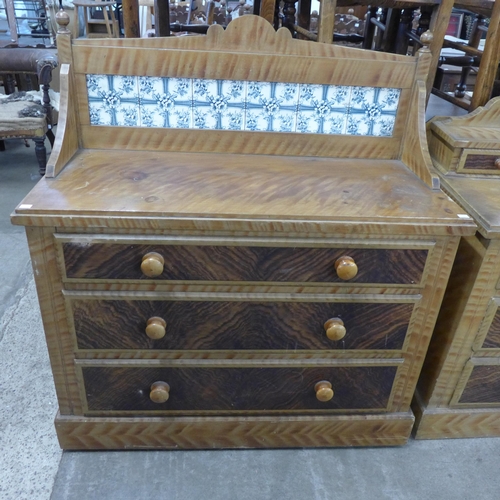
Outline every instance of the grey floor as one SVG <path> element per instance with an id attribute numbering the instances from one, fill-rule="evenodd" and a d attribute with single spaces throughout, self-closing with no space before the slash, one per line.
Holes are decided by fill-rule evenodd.
<path id="1" fill-rule="evenodd" d="M 434 441 L 410 441 L 407 446 L 396 448 L 200 451 L 60 452 L 52 423 L 57 406 L 23 228 L 10 225 L 9 215 L 39 178 L 33 146 L 26 148 L 22 141 L 8 141 L 6 152 L 0 152 L 0 313 L 0 500 L 43 499 L 61 500 L 132 499 L 209 500 L 266 499 L 306 500 L 311 499 L 387 499 L 500 500 L 500 439 L 485 439 Z M 456 114 L 461 112 L 433 98 L 430 102 L 427 116 Z"/>

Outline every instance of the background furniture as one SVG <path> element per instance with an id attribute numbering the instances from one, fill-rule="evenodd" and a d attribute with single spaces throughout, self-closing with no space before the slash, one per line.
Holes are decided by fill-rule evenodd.
<path id="1" fill-rule="evenodd" d="M 56 427 L 61 446 L 68 449 L 268 447 L 394 445 L 407 442 L 414 419 L 409 407 L 460 236 L 474 234 L 476 225 L 457 216 L 459 208 L 439 191 L 424 144 L 424 84 L 431 55 L 424 48 L 416 58 L 293 40 L 286 28 L 276 32 L 264 18 L 246 14 L 224 28 L 213 25 L 205 36 L 134 39 L 80 40 L 72 42 L 68 33 L 58 34 L 62 101 L 58 134 L 47 174 L 16 209 L 12 222 L 26 226 L 59 404 Z"/>
<path id="2" fill-rule="evenodd" d="M 0 75 L 3 79 L 5 94 L 12 94 L 17 90 L 38 90 L 41 86 L 43 93 L 43 106 L 35 116 L 18 116 L 27 107 L 33 107 L 33 103 L 24 98 L 20 100 L 7 102 L 4 100 L 0 101 L 0 151 L 5 148 L 2 139 L 11 139 L 15 138 L 32 139 L 35 143 L 35 151 L 39 166 L 40 174 L 44 176 L 47 161 L 45 139 L 47 133 L 52 145 L 54 137 L 51 130 L 52 124 L 52 109 L 49 96 L 50 83 L 52 79 L 52 71 L 57 65 L 57 57 L 54 52 L 42 49 L 26 48 L 2 48 L 0 52 Z M 34 78 L 34 85 L 30 88 L 33 82 L 30 78 Z M 24 87 L 21 82 L 25 83 Z M 27 81 L 30 85 L 26 85 Z"/>
<path id="3" fill-rule="evenodd" d="M 85 35 L 89 38 L 116 38 L 120 36 L 120 33 L 118 20 L 115 16 L 116 0 L 73 0 L 74 10 L 74 16 L 73 35 L 76 39 L 79 35 L 79 9 L 83 9 L 83 14 L 85 25 Z"/>
<path id="4" fill-rule="evenodd" d="M 443 188 L 479 226 L 477 235 L 462 238 L 443 303 L 418 386 L 413 407 L 417 417 L 415 437 L 424 439 L 464 437 L 500 436 L 500 296 L 499 292 L 500 264 L 500 98 L 496 98 L 485 106 L 468 115 L 457 118 L 433 118 L 429 125 L 429 147 L 434 162 L 440 173 Z"/>
<path id="5" fill-rule="evenodd" d="M 29 36 L 29 39 L 36 39 L 37 43 L 42 43 L 47 46 L 52 46 L 55 38 L 55 34 L 52 30 L 52 26 L 48 18 L 47 12 L 47 4 L 45 0 L 3 0 L 4 6 L 3 10 L 0 5 L 0 11 L 4 10 L 6 16 L 10 34 L 11 43 L 18 43 L 22 37 Z M 23 42 L 27 39 L 24 38 Z"/>
<path id="6" fill-rule="evenodd" d="M 480 17 L 472 30 L 470 38 L 467 43 L 453 42 L 445 40 L 444 47 L 449 47 L 463 51 L 470 59 L 469 63 L 461 61 L 454 63 L 464 68 L 462 72 L 462 77 L 454 94 L 445 93 L 434 88 L 433 93 L 465 109 L 472 111 L 480 106 L 484 106 L 494 95 L 495 82 L 500 79 L 499 69 L 500 65 L 500 2 L 485 4 L 491 9 L 485 12 L 485 7 L 479 8 L 481 4 L 467 6 L 473 12 L 478 11 Z M 478 68 L 474 84 L 474 90 L 470 98 L 465 95 L 466 82 L 472 67 Z M 483 51 L 478 48 L 480 39 L 485 30 L 486 37 Z M 481 24 L 480 20 L 486 18 L 485 13 L 489 19 L 489 23 L 487 27 Z M 453 58 L 449 58 L 445 64 L 454 64 Z M 498 88 L 496 92 L 500 92 Z"/>

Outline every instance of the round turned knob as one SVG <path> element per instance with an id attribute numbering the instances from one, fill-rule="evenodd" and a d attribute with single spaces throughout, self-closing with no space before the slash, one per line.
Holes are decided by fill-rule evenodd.
<path id="1" fill-rule="evenodd" d="M 155 252 L 150 252 L 143 256 L 141 266 L 141 270 L 145 276 L 152 278 L 159 276 L 163 273 L 164 265 L 164 261 L 163 257 L 159 254 Z"/>
<path id="2" fill-rule="evenodd" d="M 157 403 L 165 403 L 169 398 L 169 394 L 170 386 L 166 382 L 158 381 L 151 384 L 150 398 L 152 402 Z"/>
<path id="3" fill-rule="evenodd" d="M 334 395 L 334 391 L 332 389 L 332 384 L 327 381 L 321 381 L 316 383 L 314 388 L 316 393 L 316 398 L 322 402 L 326 402 L 332 399 Z"/>
<path id="4" fill-rule="evenodd" d="M 337 341 L 342 339 L 346 334 L 346 329 L 343 322 L 340 318 L 331 318 L 324 324 L 324 328 L 327 336 L 330 340 Z"/>
<path id="5" fill-rule="evenodd" d="M 500 157 L 498 158 L 496 158 L 494 164 L 496 168 L 500 169 Z"/>
<path id="6" fill-rule="evenodd" d="M 358 268 L 352 257 L 348 256 L 342 256 L 335 261 L 335 267 L 338 277 L 343 280 L 349 280 L 355 277 L 358 272 Z"/>
<path id="7" fill-rule="evenodd" d="M 155 340 L 160 339 L 164 337 L 166 333 L 166 321 L 159 317 L 152 317 L 148 319 L 146 329 L 146 335 L 150 338 Z"/>

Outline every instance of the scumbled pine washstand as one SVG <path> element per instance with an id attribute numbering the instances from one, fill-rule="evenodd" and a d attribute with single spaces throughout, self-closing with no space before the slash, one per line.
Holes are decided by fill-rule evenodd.
<path id="1" fill-rule="evenodd" d="M 417 417 L 416 438 L 491 437 L 500 435 L 500 312 L 500 245 L 499 192 L 500 184 L 500 98 L 497 97 L 468 115 L 453 118 L 433 117 L 428 126 L 430 151 L 445 190 L 478 224 L 477 235 L 462 238 L 419 384 L 413 406 Z"/>
<path id="2" fill-rule="evenodd" d="M 205 36 L 104 40 L 72 40 L 63 28 L 57 37 L 61 69 L 61 119 L 48 173 L 17 208 L 11 220 L 26 227 L 59 403 L 56 427 L 61 446 L 66 449 L 204 448 L 394 445 L 406 443 L 414 421 L 410 404 L 460 236 L 473 234 L 476 226 L 439 189 L 439 181 L 430 169 L 423 119 L 429 51 L 424 47 L 415 58 L 292 39 L 287 29 L 276 32 L 265 19 L 249 15 L 231 22 L 226 30 L 213 25 Z"/>

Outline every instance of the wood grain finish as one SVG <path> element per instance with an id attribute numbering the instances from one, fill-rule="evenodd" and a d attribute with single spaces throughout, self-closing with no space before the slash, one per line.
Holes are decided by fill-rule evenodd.
<path id="1" fill-rule="evenodd" d="M 245 155 L 96 150 L 80 150 L 55 179 L 41 179 L 16 211 L 14 222 L 32 225 L 48 224 L 52 227 L 113 227 L 125 229 L 204 229 L 208 231 L 268 231 L 278 233 L 363 234 L 423 235 L 474 234 L 476 225 L 458 217 L 456 205 L 441 193 L 431 191 L 399 161 L 377 160 L 364 161 L 302 157 L 267 156 L 255 161 Z M 373 144 L 356 141 L 365 145 L 368 151 L 373 151 Z M 106 136 L 100 131 L 100 136 L 104 141 Z"/>
<path id="2" fill-rule="evenodd" d="M 494 167 L 496 160 L 499 156 L 500 142 L 500 98 L 493 98 L 486 106 L 478 108 L 471 113 L 458 117 L 434 117 L 429 121 L 427 126 L 429 145 L 433 161 L 443 174 L 449 171 L 454 171 L 464 174 L 493 174 L 498 173 L 498 167 Z"/>
<path id="3" fill-rule="evenodd" d="M 500 415 L 500 323 L 497 313 L 499 300 L 497 286 L 500 274 L 500 258 L 499 177 L 495 176 L 494 163 L 500 152 L 500 99 L 495 98 L 486 106 L 462 117 L 434 118 L 429 127 L 431 148 L 436 165 L 440 170 L 443 189 L 462 206 L 464 213 L 473 217 L 479 228 L 475 236 L 462 238 L 433 336 L 412 406 L 416 415 L 416 438 L 428 439 L 463 437 L 499 436 L 500 432 L 498 423 Z"/>
<path id="4" fill-rule="evenodd" d="M 80 40 L 73 45 L 76 73 L 82 73 L 136 75 L 183 77 L 198 77 L 203 78 L 314 83 L 335 83 L 341 85 L 350 85 L 404 88 L 411 88 L 415 77 L 415 61 L 412 57 L 383 53 L 357 53 L 355 49 L 323 44 L 311 44 L 305 41 L 292 39 L 290 32 L 286 29 L 275 31 L 270 23 L 259 17 L 248 15 L 234 20 L 226 30 L 217 25 L 210 27 L 206 37 L 171 37 L 153 42 L 141 39 L 133 44 L 121 40 L 117 43 L 95 44 Z M 108 57 L 105 62 L 102 57 L 104 53 Z"/>
<path id="5" fill-rule="evenodd" d="M 308 349 L 370 349 L 391 350 L 402 349 L 414 304 L 361 303 L 233 302 L 222 301 L 210 302 L 204 301 L 70 300 L 79 349 L 155 349 L 188 350 L 282 350 L 286 352 Z M 346 337 L 337 342 L 327 339 L 323 325 L 330 317 L 342 317 L 347 331 Z M 162 339 L 151 340 L 145 332 L 148 319 L 155 316 L 162 318 L 167 322 L 167 333 Z"/>
<path id="6" fill-rule="evenodd" d="M 463 167 L 459 168 L 460 170 L 481 171 L 485 170 L 493 173 L 500 174 L 500 150 L 496 151 L 493 151 L 489 154 L 476 154 L 468 152 L 464 156 L 463 163 Z"/>
<path id="7" fill-rule="evenodd" d="M 215 411 L 219 414 L 237 411 L 248 411 L 337 410 L 355 410 L 372 408 L 382 410 L 386 408 L 397 368 L 396 366 L 315 368 L 127 368 L 102 367 L 82 367 L 87 403 L 89 412 L 134 412 L 135 416 L 142 412 L 161 411 L 169 413 L 173 411 L 194 412 Z M 165 381 L 170 387 L 170 396 L 163 408 L 149 399 L 150 387 L 155 381 Z M 329 402 L 318 401 L 314 387 L 316 383 L 324 380 L 331 381 L 335 395 Z"/>
<path id="8" fill-rule="evenodd" d="M 148 279 L 141 270 L 142 256 L 152 252 L 160 254 L 164 261 L 164 270 L 156 279 L 168 280 L 223 281 L 322 282 L 342 282 L 335 269 L 337 259 L 347 254 L 358 264 L 358 273 L 349 281 L 361 283 L 414 284 L 420 282 L 427 256 L 427 250 L 400 249 L 312 248 L 240 247 L 220 246 L 164 246 L 105 244 L 84 245 L 76 243 L 63 243 L 63 248 L 66 276 L 71 279 L 104 279 L 108 280 L 129 279 L 141 280 Z"/>
<path id="9" fill-rule="evenodd" d="M 34 277 L 40 306 L 43 324 L 58 401 L 60 411 L 68 415 L 81 413 L 82 403 L 79 395 L 74 362 L 74 343 L 70 336 L 62 291 L 61 278 L 58 270 L 56 253 L 53 235 L 53 229 L 46 228 L 28 227 L 26 231 Z"/>
<path id="10" fill-rule="evenodd" d="M 415 438 L 420 439 L 474 438 L 485 437 L 500 437 L 500 409 L 489 408 L 465 409 L 445 409 L 441 408 L 426 410 L 422 412 L 419 407 L 415 404 Z"/>
<path id="11" fill-rule="evenodd" d="M 200 449 L 231 448 L 285 448 L 351 446 L 389 446 L 402 445 L 407 442 L 414 420 L 411 412 L 378 415 L 369 415 L 293 416 L 267 417 L 247 416 L 243 419 L 236 417 L 189 417 L 125 418 L 73 417 L 59 414 L 56 419 L 56 428 L 61 448 L 74 450 L 135 449 Z"/>
<path id="12" fill-rule="evenodd" d="M 490 326 L 487 329 L 486 336 L 481 346 L 477 346 L 483 349 L 500 349 L 500 311 L 498 310 L 498 306 L 500 302 L 500 298 L 496 298 L 490 302 L 489 308 L 494 309 L 494 315 L 491 321 L 488 325 L 488 321 L 485 317 L 485 326 Z M 482 324 L 481 330 L 483 326 Z"/>
<path id="13" fill-rule="evenodd" d="M 75 102 L 70 96 L 75 95 L 74 82 L 74 76 L 71 68 L 69 64 L 62 64 L 60 72 L 60 106 L 57 127 L 60 132 L 56 134 L 56 139 L 47 163 L 47 167 L 45 175 L 48 178 L 53 178 L 58 174 L 77 151 L 79 147 L 80 129 Z"/>
<path id="14" fill-rule="evenodd" d="M 62 413 L 56 423 L 62 447 L 74 449 L 179 448 L 396 445 L 407 441 L 413 419 L 409 407 L 458 243 L 458 237 L 475 233 L 474 223 L 459 216 L 461 209 L 436 188 L 424 141 L 424 83 L 433 57 L 424 49 L 416 58 L 293 40 L 287 30 L 275 31 L 266 20 L 244 15 L 224 29 L 211 26 L 207 36 L 72 42 L 68 33 L 57 36 L 61 62 L 67 64 L 63 104 L 68 123 L 60 129 L 52 178 L 43 178 L 17 208 L 12 221 L 27 226 L 33 252 L 44 269 L 35 271 Z M 85 75 L 93 73 L 340 85 L 401 89 L 393 137 L 348 136 L 282 133 L 91 126 Z M 335 260 L 346 255 L 352 258 L 359 271 L 344 282 L 335 273 Z M 328 339 L 324 324 L 339 317 L 347 331 L 339 341 Z M 140 270 L 143 256 L 152 251 L 163 256 L 144 265 L 148 279 Z"/>
<path id="15" fill-rule="evenodd" d="M 500 405 L 500 366 L 496 365 L 481 365 L 473 367 L 465 387 L 459 399 L 457 404 L 479 404 L 483 405 L 492 403 Z"/>

